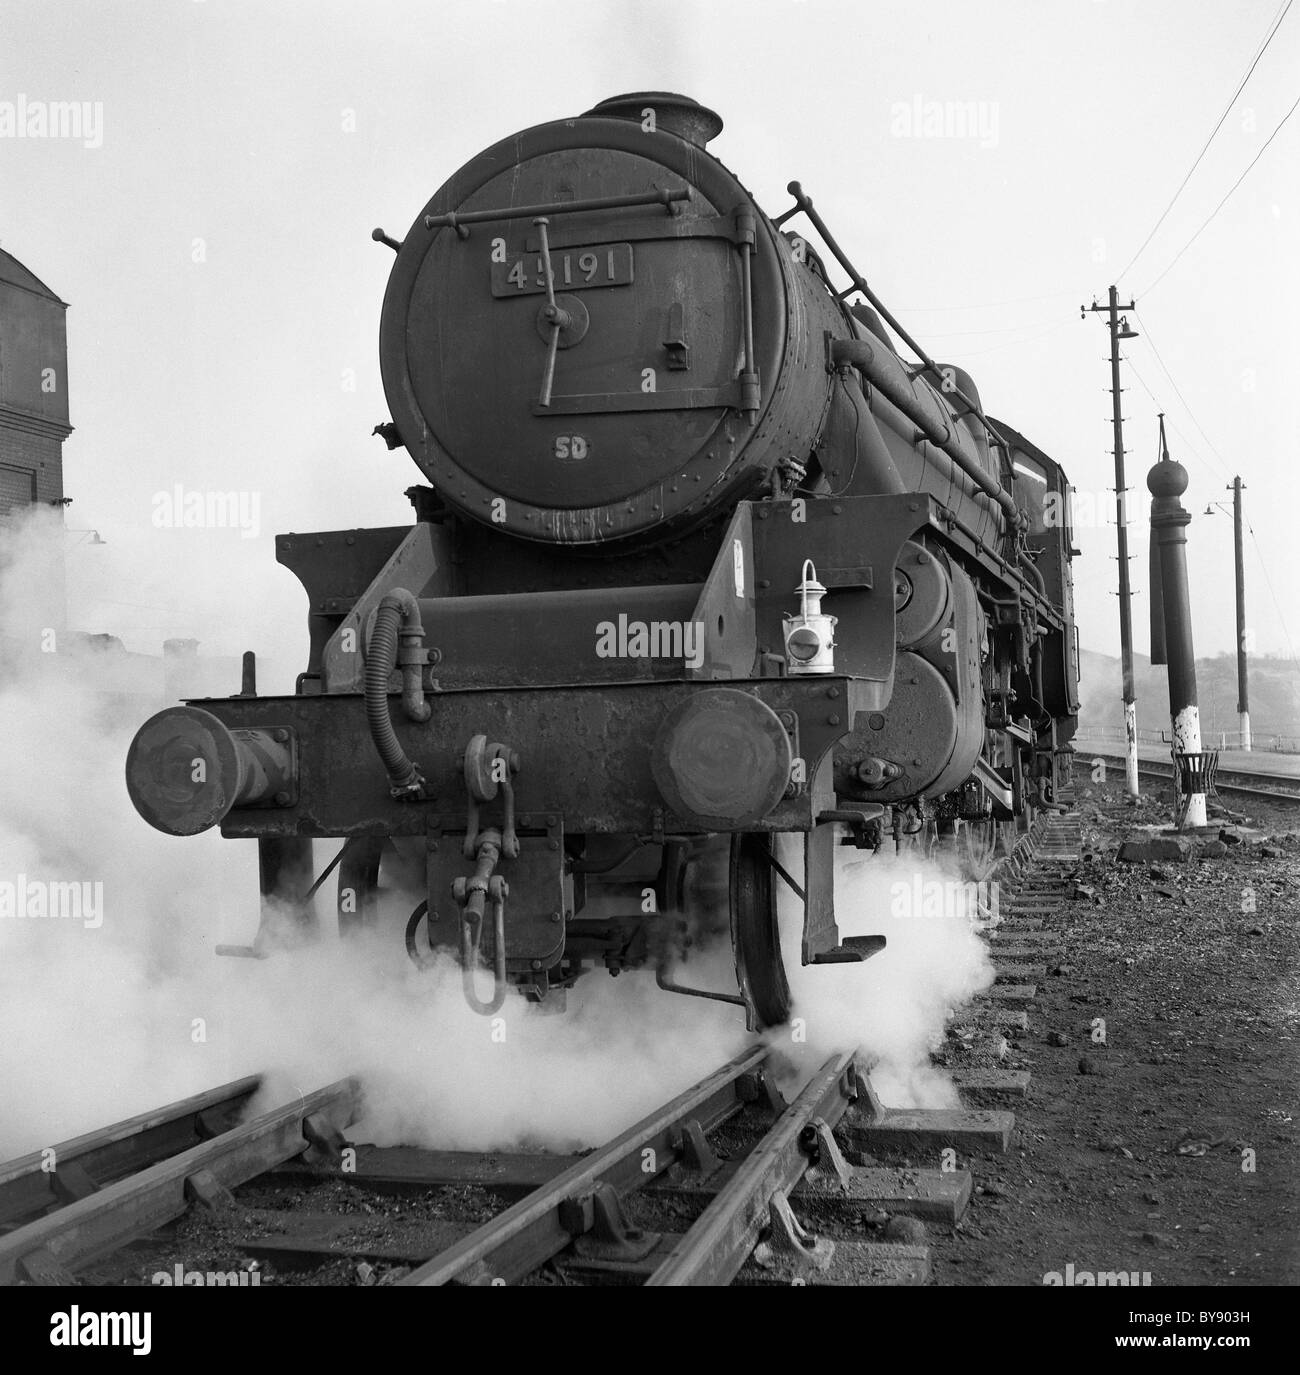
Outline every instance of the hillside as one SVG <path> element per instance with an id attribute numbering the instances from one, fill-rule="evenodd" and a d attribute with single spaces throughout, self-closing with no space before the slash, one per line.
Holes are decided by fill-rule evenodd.
<path id="1" fill-rule="evenodd" d="M 1300 666 L 1285 658 L 1257 656 L 1249 660 L 1249 685 L 1252 731 L 1256 737 L 1273 736 L 1290 737 L 1295 749 L 1300 743 Z M 1122 732 L 1123 726 L 1120 659 L 1083 649 L 1081 656 L 1081 699 L 1080 734 Z M 1197 679 L 1200 714 L 1207 746 L 1217 742 L 1218 733 L 1237 731 L 1237 688 L 1235 655 L 1223 654 L 1197 661 Z M 1135 655 L 1135 682 L 1139 729 L 1145 739 L 1147 731 L 1169 731 L 1168 673 L 1164 666 L 1153 667 L 1146 655 Z"/>

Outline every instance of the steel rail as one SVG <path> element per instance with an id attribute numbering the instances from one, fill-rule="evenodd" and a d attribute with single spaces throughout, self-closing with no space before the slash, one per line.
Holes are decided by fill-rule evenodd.
<path id="1" fill-rule="evenodd" d="M 1283 781 L 1278 774 L 1265 774 L 1235 769 L 1226 777 L 1221 773 L 1216 773 L 1214 785 L 1216 791 L 1247 795 L 1275 802 L 1300 803 L 1300 788 L 1292 790 L 1259 787 L 1249 784 L 1232 782 L 1232 776 L 1260 780 Z M 1153 762 L 1138 759 L 1138 772 L 1171 783 L 1175 780 L 1172 768 L 1166 768 Z M 1124 756 L 1103 750 L 1089 750 L 1079 754 L 1079 758 L 1099 758 L 1109 762 L 1124 763 Z"/>
<path id="2" fill-rule="evenodd" d="M 217 1133 L 205 1118 L 216 1117 L 244 1108 L 262 1083 L 260 1075 L 243 1078 L 0 1164 L 0 1233 L 59 1208 L 197 1144 Z"/>
<path id="3" fill-rule="evenodd" d="M 561 1251 L 585 1229 L 581 1200 L 602 1184 L 625 1192 L 647 1183 L 679 1158 L 678 1132 L 694 1121 L 705 1133 L 741 1111 L 740 1079 L 761 1069 L 769 1053 L 764 1046 L 744 1052 L 468 1236 L 399 1281 L 401 1286 L 431 1286 L 457 1282 L 475 1284 L 512 1283 Z"/>
<path id="4" fill-rule="evenodd" d="M 811 1162 L 800 1141 L 804 1131 L 819 1119 L 832 1129 L 858 1095 L 853 1071 L 856 1050 L 840 1053 L 827 1061 L 698 1218 L 647 1282 L 649 1286 L 728 1285 L 746 1261 L 769 1218 L 769 1207 L 777 1193 L 787 1193 L 801 1178 Z"/>
<path id="5" fill-rule="evenodd" d="M 187 1212 L 192 1196 L 214 1196 L 299 1155 L 332 1132 L 338 1133 L 354 1118 L 361 1097 L 358 1084 L 346 1078 L 250 1121 L 0 1237 L 0 1284 L 67 1282 L 71 1270 L 92 1262 Z"/>

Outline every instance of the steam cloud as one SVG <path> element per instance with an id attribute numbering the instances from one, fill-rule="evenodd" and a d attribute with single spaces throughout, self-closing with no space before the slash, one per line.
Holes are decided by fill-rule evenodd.
<path id="1" fill-rule="evenodd" d="M 801 967 L 797 961 L 803 909 L 791 891 L 782 884 L 778 909 L 794 1004 L 792 1024 L 766 1034 L 796 1080 L 811 1073 L 831 1055 L 855 1043 L 862 1048 L 876 1093 L 889 1106 L 954 1107 L 958 1094 L 948 1076 L 930 1063 L 930 1052 L 940 1046 L 949 1013 L 992 984 L 995 975 L 985 946 L 976 933 L 976 897 L 952 860 L 921 861 L 909 854 L 894 856 L 888 840 L 877 855 L 842 846 L 836 848 L 836 911 L 841 938 L 883 933 L 887 948 L 864 963 Z M 783 846 L 782 863 L 797 877 L 802 870 L 797 845 Z M 916 902 L 919 876 L 927 900 Z"/>

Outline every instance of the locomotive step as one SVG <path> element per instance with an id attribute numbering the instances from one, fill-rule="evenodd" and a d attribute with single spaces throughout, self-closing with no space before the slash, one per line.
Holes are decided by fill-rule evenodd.
<path id="1" fill-rule="evenodd" d="M 811 962 L 817 965 L 861 962 L 885 949 L 888 940 L 882 935 L 845 937 L 841 944 L 829 950 L 816 954 Z"/>

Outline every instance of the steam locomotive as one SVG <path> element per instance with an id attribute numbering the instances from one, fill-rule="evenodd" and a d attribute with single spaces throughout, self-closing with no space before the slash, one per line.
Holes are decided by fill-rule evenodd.
<path id="1" fill-rule="evenodd" d="M 784 1022 L 792 1004 L 775 909 L 778 884 L 789 884 L 803 906 L 802 963 L 860 962 L 884 946 L 883 937 L 840 937 L 835 911 L 835 847 L 955 839 L 978 861 L 1003 829 L 1058 801 L 1067 787 L 1078 703 L 1066 474 L 1018 432 L 985 414 L 971 376 L 928 357 L 869 288 L 795 182 L 792 207 L 772 220 L 706 145 L 723 127 L 716 113 L 681 95 L 638 92 L 515 134 L 474 157 L 435 193 L 401 241 L 374 231 L 396 254 L 383 305 L 379 356 L 391 420 L 375 427 L 391 448 L 405 446 L 429 484 L 412 487 L 413 526 L 280 535 L 276 554 L 309 595 L 310 660 L 293 696 L 259 697 L 249 667 L 241 694 L 167 708 L 140 727 L 126 762 L 128 790 L 141 816 L 165 833 L 257 838 L 264 908 L 311 920 L 313 838 L 338 838 L 338 918 L 344 935 L 375 924 L 380 893 L 414 876 L 422 894 L 404 933 L 413 959 L 450 951 L 475 1009 L 495 1013 L 511 988 L 552 1010 L 584 971 L 653 969 L 663 987 L 740 1003 L 752 1028 Z M 684 945 L 729 936 L 737 990 L 706 990 L 676 982 Z M 273 935 L 265 914 L 254 952 Z"/>

